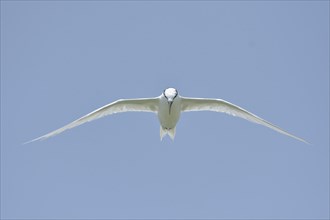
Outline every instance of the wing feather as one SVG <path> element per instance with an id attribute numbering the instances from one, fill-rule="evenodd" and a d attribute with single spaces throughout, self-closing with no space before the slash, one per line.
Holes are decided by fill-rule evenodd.
<path id="1" fill-rule="evenodd" d="M 27 142 L 25 143 L 35 142 L 33 141 L 43 140 L 48 138 L 59 134 L 69 129 L 76 127 L 80 125 L 100 118 L 109 115 L 117 113 L 134 111 L 141 112 L 158 112 L 158 103 L 159 98 L 142 98 L 140 99 L 121 99 L 106 105 L 68 124 L 58 129 L 47 134 Z"/>
<path id="2" fill-rule="evenodd" d="M 293 135 L 286 131 L 278 127 L 246 110 L 238 106 L 224 100 L 220 99 L 197 98 L 188 98 L 182 97 L 182 111 L 212 111 L 226 113 L 230 115 L 239 117 L 255 123 L 263 125 L 276 131 L 283 134 L 296 139 L 305 143 L 309 143 L 303 139 Z"/>

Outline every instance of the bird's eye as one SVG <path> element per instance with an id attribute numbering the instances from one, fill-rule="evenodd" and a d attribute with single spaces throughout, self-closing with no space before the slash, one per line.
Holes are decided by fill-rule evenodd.
<path id="1" fill-rule="evenodd" d="M 163 94 L 165 98 L 167 98 L 166 93 L 165 91 L 167 90 L 164 90 Z"/>
<path id="2" fill-rule="evenodd" d="M 175 89 L 175 94 L 174 98 L 177 97 L 178 93 L 177 89 L 176 91 Z"/>

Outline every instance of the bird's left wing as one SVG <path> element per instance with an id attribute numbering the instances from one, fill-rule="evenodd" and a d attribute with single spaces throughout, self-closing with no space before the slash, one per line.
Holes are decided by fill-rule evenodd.
<path id="1" fill-rule="evenodd" d="M 157 97 L 156 98 L 152 98 L 130 99 L 121 99 L 106 105 L 68 124 L 58 129 L 47 134 L 27 142 L 26 143 L 34 142 L 34 141 L 46 139 L 53 136 L 57 135 L 67 130 L 93 120 L 98 119 L 104 116 L 109 115 L 116 113 L 126 112 L 130 111 L 153 112 L 157 112 L 158 108 L 159 98 Z"/>
<path id="2" fill-rule="evenodd" d="M 229 114 L 233 116 L 237 116 L 252 122 L 257 123 L 272 129 L 278 132 L 286 135 L 296 139 L 305 143 L 309 143 L 303 139 L 293 135 L 263 119 L 244 109 L 238 106 L 224 100 L 220 99 L 195 98 L 190 98 L 182 97 L 182 111 L 210 111 L 221 112 Z"/>

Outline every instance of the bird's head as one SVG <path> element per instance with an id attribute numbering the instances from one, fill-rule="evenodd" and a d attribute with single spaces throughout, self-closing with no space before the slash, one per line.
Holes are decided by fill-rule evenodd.
<path id="1" fill-rule="evenodd" d="M 178 94 L 177 90 L 173 88 L 168 88 L 164 90 L 163 95 L 166 99 L 169 105 L 169 114 L 171 114 L 171 111 L 172 105 L 174 101 Z"/>
<path id="2" fill-rule="evenodd" d="M 165 98 L 166 98 L 169 103 L 175 101 L 173 100 L 177 97 L 178 93 L 176 89 L 172 88 L 168 88 L 164 90 L 163 94 Z"/>

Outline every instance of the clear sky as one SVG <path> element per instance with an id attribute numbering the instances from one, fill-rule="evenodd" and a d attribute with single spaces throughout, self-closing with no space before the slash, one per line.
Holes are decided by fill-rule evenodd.
<path id="1" fill-rule="evenodd" d="M 1 1 L 1 218 L 220 218 L 294 218 L 321 219 L 329 218 L 329 1 L 323 1 L 168 1 L 124 1 Z M 158 117 L 150 113 L 125 113 L 110 116 L 81 126 L 45 141 L 22 145 L 23 143 L 60 127 L 95 109 L 120 98 L 138 98 L 159 96 L 166 87 L 175 87 L 182 96 L 221 98 L 236 104 L 312 143 L 308 145 L 259 125 L 224 114 L 208 112 L 183 113 L 177 127 L 176 139 L 172 141 L 167 137 L 160 142 Z"/>

